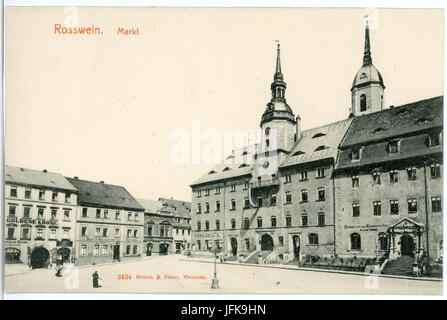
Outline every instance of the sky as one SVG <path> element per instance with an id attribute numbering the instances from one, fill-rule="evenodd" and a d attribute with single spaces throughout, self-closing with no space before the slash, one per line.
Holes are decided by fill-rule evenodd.
<path id="1" fill-rule="evenodd" d="M 274 73 L 276 54 L 276 40 L 280 41 L 282 69 L 287 86 L 286 97 L 295 114 L 300 114 L 303 130 L 347 118 L 349 113 L 351 82 L 362 63 L 365 19 L 365 9 L 303 9 L 231 8 L 209 9 L 187 8 L 86 8 L 68 11 L 63 7 L 45 8 L 7 7 L 6 11 L 5 98 L 5 163 L 14 166 L 61 173 L 66 176 L 124 186 L 134 197 L 152 199 L 167 197 L 191 201 L 190 185 L 214 165 L 203 163 L 173 164 L 169 157 L 174 143 L 169 136 L 175 131 L 183 131 L 191 137 L 193 123 L 199 122 L 202 130 L 213 129 L 222 134 L 227 129 L 257 129 L 263 112 L 271 97 L 270 88 Z M 372 60 L 385 82 L 385 106 L 399 105 L 443 94 L 444 30 L 442 10 L 400 9 L 369 10 Z M 104 34 L 88 36 L 54 34 L 54 24 L 62 24 L 74 12 L 80 26 L 99 26 Z M 134 36 L 117 35 L 118 27 L 139 28 L 139 34 Z"/>

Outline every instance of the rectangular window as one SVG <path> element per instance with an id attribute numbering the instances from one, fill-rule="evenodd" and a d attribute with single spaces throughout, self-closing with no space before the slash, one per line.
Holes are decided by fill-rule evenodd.
<path id="1" fill-rule="evenodd" d="M 69 229 L 63 229 L 63 236 L 62 234 L 63 239 L 69 239 Z"/>
<path id="2" fill-rule="evenodd" d="M 205 196 L 209 196 L 210 192 L 209 191 L 211 190 L 207 189 L 205 191 Z"/>
<path id="3" fill-rule="evenodd" d="M 277 217 L 273 216 L 271 218 L 271 227 L 276 227 L 276 218 Z"/>
<path id="4" fill-rule="evenodd" d="M 14 240 L 15 238 L 14 239 L 15 228 L 13 227 L 8 227 L 8 231 L 7 238 L 9 240 Z"/>
<path id="5" fill-rule="evenodd" d="M 134 220 L 137 221 L 139 220 L 139 216 L 138 212 L 135 212 L 134 215 Z"/>
<path id="6" fill-rule="evenodd" d="M 130 255 L 131 251 L 131 245 L 127 245 L 126 248 L 126 255 Z"/>
<path id="7" fill-rule="evenodd" d="M 39 240 L 43 240 L 44 238 L 44 229 L 42 228 L 38 228 L 36 234 L 36 239 Z"/>
<path id="8" fill-rule="evenodd" d="M 136 238 L 138 237 L 138 230 L 134 230 L 133 234 L 134 233 L 133 235 L 135 239 Z M 167 233 L 166 236 L 168 236 Z"/>
<path id="9" fill-rule="evenodd" d="M 57 202 L 58 194 L 58 192 L 52 192 L 52 202 Z"/>
<path id="10" fill-rule="evenodd" d="M 280 236 L 278 237 L 279 243 L 279 245 L 283 245 L 284 244 L 284 240 L 282 236 Z"/>
<path id="11" fill-rule="evenodd" d="M 93 254 L 95 255 L 99 255 L 100 254 L 99 249 L 99 245 L 94 245 L 94 253 Z"/>
<path id="12" fill-rule="evenodd" d="M 16 215 L 16 206 L 9 206 L 9 216 L 10 218 L 14 218 Z"/>
<path id="13" fill-rule="evenodd" d="M 235 185 L 234 183 L 230 185 L 230 190 L 231 192 L 235 192 L 236 190 L 236 183 Z"/>
<path id="14" fill-rule="evenodd" d="M 205 207 L 205 213 L 209 213 L 210 211 L 209 202 L 206 202 Z"/>
<path id="15" fill-rule="evenodd" d="M 120 235 L 120 228 L 115 228 L 115 237 L 121 236 Z M 150 224 L 149 229 L 150 227 L 150 232 L 147 233 L 149 234 L 147 235 L 152 236 L 152 227 Z"/>
<path id="16" fill-rule="evenodd" d="M 391 215 L 395 215 L 399 214 L 399 207 L 398 200 L 390 200 L 390 213 Z"/>
<path id="17" fill-rule="evenodd" d="M 16 187 L 12 187 L 10 190 L 10 196 L 13 197 L 17 197 L 17 189 Z"/>
<path id="18" fill-rule="evenodd" d="M 208 231 L 209 229 L 209 221 L 205 221 L 205 230 Z"/>
<path id="19" fill-rule="evenodd" d="M 24 207 L 23 218 L 30 218 L 30 213 L 31 207 L 25 206 Z"/>
<path id="20" fill-rule="evenodd" d="M 286 225 L 287 227 L 291 227 L 292 223 L 292 219 L 291 216 L 286 216 Z"/>
<path id="21" fill-rule="evenodd" d="M 246 181 L 244 183 L 244 190 L 247 190 L 249 187 L 249 183 L 250 182 Z"/>
<path id="22" fill-rule="evenodd" d="M 85 226 L 84 225 L 81 229 L 81 236 L 86 236 L 87 232 L 87 227 Z"/>
<path id="23" fill-rule="evenodd" d="M 233 218 L 231 221 L 231 228 L 234 229 L 236 228 L 236 222 Z"/>
<path id="24" fill-rule="evenodd" d="M 442 211 L 441 202 L 441 197 L 433 197 L 431 198 L 432 208 L 432 212 L 440 212 Z"/>
<path id="25" fill-rule="evenodd" d="M 51 212 L 51 219 L 53 220 L 57 220 L 57 211 L 56 209 L 52 209 Z"/>
<path id="26" fill-rule="evenodd" d="M 439 146 L 441 143 L 441 133 L 437 132 L 433 133 L 430 133 L 429 136 L 429 146 L 432 147 Z"/>
<path id="27" fill-rule="evenodd" d="M 116 220 L 120 220 L 120 212 L 118 209 L 115 213 L 115 218 Z"/>
<path id="28" fill-rule="evenodd" d="M 133 248 L 133 254 L 136 255 L 137 253 L 137 245 L 134 245 Z"/>
<path id="29" fill-rule="evenodd" d="M 131 238 L 131 235 L 132 231 L 133 230 L 129 229 L 127 231 L 127 238 Z M 163 234 L 160 235 L 163 236 Z"/>
<path id="30" fill-rule="evenodd" d="M 25 198 L 27 199 L 31 199 L 31 189 L 26 189 L 25 192 Z"/>
<path id="31" fill-rule="evenodd" d="M 197 190 L 197 197 L 201 197 L 201 190 Z"/>
<path id="32" fill-rule="evenodd" d="M 132 212 L 128 212 L 128 220 L 131 221 L 132 219 Z"/>
<path id="33" fill-rule="evenodd" d="M 200 214 L 201 214 L 201 205 L 199 202 L 197 205 L 197 212 L 195 213 Z"/>
<path id="34" fill-rule="evenodd" d="M 45 191 L 43 190 L 39 190 L 39 200 L 45 200 Z"/>
<path id="35" fill-rule="evenodd" d="M 101 209 L 96 209 L 96 218 L 100 218 L 101 216 Z"/>
<path id="36" fill-rule="evenodd" d="M 103 216 L 104 214 L 104 219 L 108 219 L 108 210 L 104 210 Z"/>
<path id="37" fill-rule="evenodd" d="M 373 204 L 373 212 L 374 216 L 381 216 L 381 201 L 374 201 Z"/>
<path id="38" fill-rule="evenodd" d="M 308 202 L 308 193 L 306 189 L 302 189 L 304 190 L 301 190 L 301 201 L 304 202 Z"/>
<path id="39" fill-rule="evenodd" d="M 102 248 L 102 253 L 103 255 L 107 255 L 108 253 L 108 245 L 103 245 Z"/>
<path id="40" fill-rule="evenodd" d="M 103 228 L 103 237 L 107 237 L 108 233 L 108 229 L 107 228 Z"/>
<path id="41" fill-rule="evenodd" d="M 352 151 L 351 156 L 351 160 L 354 161 L 359 161 L 360 159 L 360 149 L 358 148 L 354 148 Z"/>
<path id="42" fill-rule="evenodd" d="M 355 202 L 352 204 L 353 216 L 353 217 L 357 217 L 360 216 L 360 206 L 359 202 Z"/>
<path id="43" fill-rule="evenodd" d="M 290 204 L 292 201 L 292 197 L 291 192 L 287 191 L 289 192 L 286 192 L 286 204 Z"/>
<path id="44" fill-rule="evenodd" d="M 65 192 L 65 201 L 66 203 L 70 203 L 71 194 L 67 192 L 66 194 Z"/>
<path id="45" fill-rule="evenodd" d="M 325 214 L 323 213 L 319 213 L 318 216 L 318 226 L 325 226 Z"/>
<path id="46" fill-rule="evenodd" d="M 87 255 L 87 245 L 81 245 L 81 255 L 85 255 L 83 256 Z"/>
<path id="47" fill-rule="evenodd" d="M 216 230 L 220 230 L 220 221 L 218 220 L 217 219 L 215 223 L 216 225 Z"/>
<path id="48" fill-rule="evenodd" d="M 56 240 L 56 229 L 50 229 L 50 233 L 49 238 L 51 240 Z"/>
<path id="49" fill-rule="evenodd" d="M 439 178 L 441 177 L 440 164 L 438 163 L 434 163 L 436 164 L 431 164 L 430 167 L 431 178 Z"/>
<path id="50" fill-rule="evenodd" d="M 216 189 L 215 194 L 220 194 L 220 188 L 221 190 L 220 186 L 217 186 Z"/>
<path id="51" fill-rule="evenodd" d="M 95 231 L 95 236 L 98 236 L 96 237 L 100 236 L 100 228 L 96 228 Z"/>
<path id="52" fill-rule="evenodd" d="M 318 187 L 318 200 L 320 201 L 324 201 L 325 199 L 325 189 L 324 187 L 320 187 L 319 189 Z"/>
<path id="53" fill-rule="evenodd" d="M 21 239 L 24 240 L 31 240 L 31 236 L 30 229 L 29 227 L 22 227 L 22 234 Z"/>
<path id="54" fill-rule="evenodd" d="M 263 218 L 259 217 L 257 219 L 257 227 L 260 228 L 262 227 L 262 219 Z"/>
<path id="55" fill-rule="evenodd" d="M 82 217 L 84 217 L 84 218 L 88 216 L 88 208 L 84 208 L 86 207 L 82 208 Z"/>
<path id="56" fill-rule="evenodd" d="M 275 206 L 277 202 L 277 196 L 275 195 L 271 195 L 270 200 L 270 204 L 271 206 Z"/>
<path id="57" fill-rule="evenodd" d="M 244 229 L 249 229 L 249 224 L 250 226 L 249 220 L 250 219 L 246 218 L 244 220 Z"/>
<path id="58" fill-rule="evenodd" d="M 397 170 L 390 170 L 389 173 L 390 179 L 390 183 L 397 183 L 399 181 L 398 172 Z"/>
<path id="59" fill-rule="evenodd" d="M 321 167 L 317 169 L 317 178 L 323 178 L 325 175 L 325 168 L 323 167 Z"/>
<path id="60" fill-rule="evenodd" d="M 303 171 L 301 172 L 300 173 L 300 180 L 307 180 L 307 171 Z"/>
<path id="61" fill-rule="evenodd" d="M 407 170 L 408 180 L 414 181 L 415 179 L 416 181 L 416 167 L 408 167 Z"/>
<path id="62" fill-rule="evenodd" d="M 352 176 L 352 187 L 359 187 L 359 176 Z"/>
<path id="63" fill-rule="evenodd" d="M 64 210 L 64 219 L 65 221 L 69 221 L 70 219 L 70 210 Z"/>
<path id="64" fill-rule="evenodd" d="M 197 231 L 201 231 L 201 222 L 199 221 L 197 221 Z"/>
<path id="65" fill-rule="evenodd" d="M 246 197 L 244 199 L 244 209 L 246 209 L 250 208 L 250 204 L 249 199 L 250 198 Z"/>
<path id="66" fill-rule="evenodd" d="M 408 199 L 408 213 L 416 213 L 417 211 L 417 199 L 413 198 L 412 199 Z"/>
<path id="67" fill-rule="evenodd" d="M 262 207 L 263 200 L 262 196 L 260 196 L 257 198 L 258 206 L 261 207 Z"/>
<path id="68" fill-rule="evenodd" d="M 379 171 L 374 171 L 372 174 L 373 182 L 374 184 L 379 185 L 381 184 L 381 176 Z"/>
<path id="69" fill-rule="evenodd" d="M 44 217 L 44 208 L 38 208 L 38 220 L 42 220 Z"/>
<path id="70" fill-rule="evenodd" d="M 285 183 L 290 183 L 291 181 L 291 175 L 286 175 L 285 178 Z"/>
<path id="71" fill-rule="evenodd" d="M 308 226 L 308 218 L 307 214 L 303 214 L 301 217 L 302 226 Z"/>
<path id="72" fill-rule="evenodd" d="M 232 199 L 231 202 L 231 210 L 236 210 L 236 203 L 235 199 Z"/>
<path id="73" fill-rule="evenodd" d="M 218 201 L 216 201 L 216 205 L 215 210 L 216 212 L 220 212 L 220 202 Z"/>

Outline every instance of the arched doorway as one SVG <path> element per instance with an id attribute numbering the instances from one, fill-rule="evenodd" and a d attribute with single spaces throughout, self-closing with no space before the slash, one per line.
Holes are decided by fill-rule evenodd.
<path id="1" fill-rule="evenodd" d="M 263 234 L 261 238 L 261 250 L 273 250 L 273 238 L 268 234 Z"/>
<path id="2" fill-rule="evenodd" d="M 147 256 L 151 256 L 152 252 L 152 250 L 153 244 L 150 242 L 148 242 L 146 248 L 146 254 Z"/>
<path id="3" fill-rule="evenodd" d="M 70 262 L 70 252 L 71 252 L 69 248 L 65 248 L 65 247 L 57 250 L 57 259 L 56 261 L 57 265 Z"/>
<path id="4" fill-rule="evenodd" d="M 407 234 L 403 234 L 405 235 L 402 235 L 400 240 L 401 244 L 401 254 L 403 255 L 414 256 L 414 242 L 413 238 L 409 235 Z"/>
<path id="5" fill-rule="evenodd" d="M 44 268 L 48 266 L 50 257 L 49 251 L 43 247 L 38 247 L 33 250 L 31 256 L 31 266 L 33 269 L 38 268 Z"/>
<path id="6" fill-rule="evenodd" d="M 236 256 L 237 254 L 238 245 L 237 240 L 236 238 L 231 238 L 231 248 L 232 252 L 231 250 L 233 256 Z"/>
<path id="7" fill-rule="evenodd" d="M 294 258 L 295 258 L 299 259 L 300 249 L 300 239 L 298 235 L 294 235 L 292 238 L 293 244 L 293 248 Z"/>
<path id="8" fill-rule="evenodd" d="M 159 248 L 159 255 L 167 255 L 168 253 L 168 248 L 169 244 L 165 243 L 160 243 Z"/>

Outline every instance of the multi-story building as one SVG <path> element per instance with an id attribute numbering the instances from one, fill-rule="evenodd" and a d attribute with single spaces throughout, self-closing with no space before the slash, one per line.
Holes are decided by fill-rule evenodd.
<path id="1" fill-rule="evenodd" d="M 172 253 L 181 253 L 188 248 L 189 250 L 191 233 L 190 218 L 191 203 L 179 200 L 163 198 L 159 198 L 158 201 L 142 199 L 137 199 L 145 209 L 144 245 L 146 255 L 158 254 L 159 255 L 164 255 Z"/>
<path id="2" fill-rule="evenodd" d="M 76 249 L 78 253 L 77 265 L 93 264 L 141 258 L 143 251 L 144 208 L 140 205 L 124 187 L 103 183 L 83 180 L 76 178 L 66 178 L 78 191 L 78 205 L 76 217 Z"/>
<path id="3" fill-rule="evenodd" d="M 173 215 L 174 217 L 172 227 L 173 244 L 175 253 L 181 253 L 190 248 L 191 236 L 191 226 L 190 222 L 191 218 L 191 202 L 181 201 L 183 200 L 177 200 L 170 198 L 159 198 L 159 202 L 160 200 L 164 206 L 169 206 L 173 211 Z"/>
<path id="4" fill-rule="evenodd" d="M 57 173 L 47 172 L 47 170 L 39 171 L 5 165 L 5 263 L 24 263 L 33 268 L 47 267 L 52 264 L 61 264 L 65 262 L 73 262 L 78 253 L 74 245 L 75 239 L 76 210 L 77 202 L 77 189 L 64 177 Z"/>
<path id="5" fill-rule="evenodd" d="M 384 108 L 385 85 L 382 76 L 372 63 L 368 24 L 365 30 L 364 62 L 356 75 L 351 90 L 352 103 L 349 118 L 317 128 L 301 131 L 301 118 L 295 115 L 285 99 L 286 86 L 281 69 L 279 46 L 272 90 L 272 97 L 261 119 L 261 140 L 258 144 L 234 151 L 221 163 L 192 183 L 192 245 L 195 250 L 223 249 L 229 255 L 261 256 L 278 258 L 286 260 L 301 259 L 302 255 L 374 257 L 386 255 L 393 259 L 400 255 L 414 255 L 424 249 L 433 260 L 442 257 L 442 161 L 443 97 L 432 98 L 398 107 Z"/>
<path id="6" fill-rule="evenodd" d="M 174 210 L 166 204 L 164 205 L 159 201 L 143 199 L 136 199 L 144 208 L 144 235 L 143 246 L 146 257 L 154 254 L 161 255 L 166 255 L 173 252 L 173 243 L 172 228 L 174 221 Z"/>

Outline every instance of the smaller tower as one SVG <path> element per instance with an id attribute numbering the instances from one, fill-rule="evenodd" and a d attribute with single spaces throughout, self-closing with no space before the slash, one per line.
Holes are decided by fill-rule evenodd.
<path id="1" fill-rule="evenodd" d="M 260 126 L 262 130 L 262 138 L 265 149 L 271 151 L 275 150 L 279 153 L 290 151 L 295 141 L 295 126 L 296 122 L 294 113 L 288 104 L 285 97 L 286 85 L 281 69 L 280 52 L 280 46 L 278 42 L 277 49 L 276 67 L 274 76 L 274 80 L 271 85 L 271 91 L 272 97 L 265 110 L 262 116 Z M 276 133 L 274 137 L 272 136 L 272 132 Z M 273 139 L 275 143 L 272 145 Z"/>
<path id="2" fill-rule="evenodd" d="M 382 76 L 372 63 L 368 21 L 366 21 L 365 34 L 365 40 L 363 60 L 363 64 L 357 73 L 352 84 L 351 93 L 352 102 L 351 107 L 351 115 L 356 116 L 374 112 L 382 110 L 384 107 L 384 91 L 385 87 Z"/>

